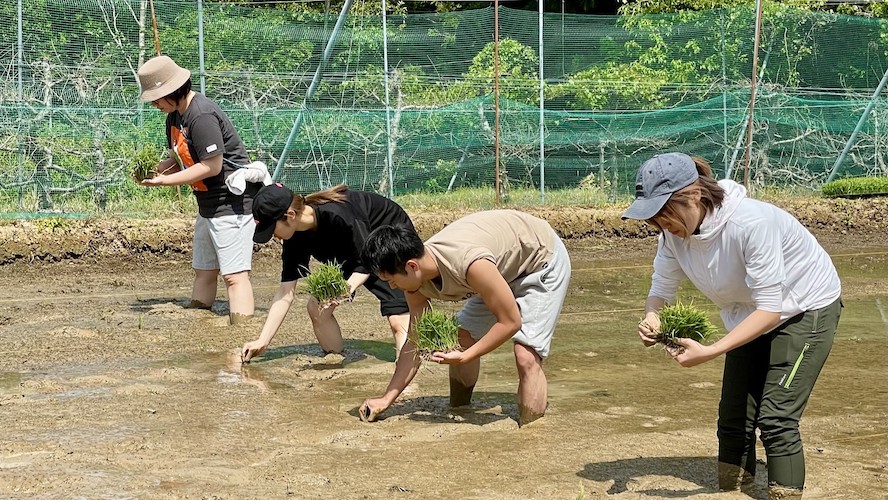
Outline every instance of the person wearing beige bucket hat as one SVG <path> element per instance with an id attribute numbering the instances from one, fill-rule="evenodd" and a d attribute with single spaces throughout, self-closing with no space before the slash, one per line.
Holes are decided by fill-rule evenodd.
<path id="1" fill-rule="evenodd" d="M 166 114 L 165 136 L 170 155 L 156 166 L 157 174 L 140 182 L 145 187 L 190 185 L 197 200 L 198 212 L 194 228 L 192 266 L 195 271 L 190 307 L 210 309 L 215 301 L 218 277 L 222 276 L 226 286 L 229 302 L 229 317 L 232 324 L 244 321 L 254 315 L 254 299 L 250 276 L 253 248 L 252 237 L 255 225 L 252 213 L 252 201 L 262 184 L 249 182 L 241 195 L 233 193 L 226 184 L 226 179 L 250 161 L 244 144 L 226 113 L 213 101 L 192 89 L 190 71 L 181 67 L 168 56 L 162 55 L 146 61 L 137 71 L 140 88 L 139 98 Z"/>
<path id="2" fill-rule="evenodd" d="M 706 160 L 675 152 L 657 155 L 643 163 L 636 176 L 636 198 L 622 218 L 642 220 L 661 230 L 651 286 L 645 305 L 645 318 L 638 326 L 637 334 L 645 345 L 653 345 L 660 322 L 657 312 L 667 303 L 674 301 L 681 282 L 686 278 L 719 308 L 728 334 L 708 346 L 682 338 L 680 348 L 668 350 L 681 366 L 691 367 L 725 355 L 723 380 L 718 412 L 718 481 L 721 490 L 735 490 L 752 481 L 756 470 L 756 428 L 766 451 L 770 500 L 801 498 L 805 482 L 805 462 L 798 424 L 813 388 L 830 351 L 841 312 L 841 282 L 829 256 L 813 236 L 794 216 L 771 204 L 749 198 L 745 187 L 729 179 L 716 181 Z"/>

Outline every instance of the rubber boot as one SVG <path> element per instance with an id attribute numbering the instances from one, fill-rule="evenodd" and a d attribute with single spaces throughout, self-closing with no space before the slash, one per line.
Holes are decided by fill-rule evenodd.
<path id="1" fill-rule="evenodd" d="M 749 484 L 754 481 L 754 475 L 742 467 L 724 462 L 718 462 L 718 473 L 719 489 L 722 491 L 733 491 L 740 490 L 743 485 Z"/>

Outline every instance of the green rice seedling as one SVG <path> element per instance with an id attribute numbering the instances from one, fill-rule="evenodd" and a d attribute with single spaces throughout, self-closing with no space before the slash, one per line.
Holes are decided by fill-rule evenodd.
<path id="1" fill-rule="evenodd" d="M 888 177 L 857 177 L 836 180 L 822 185 L 821 190 L 824 197 L 860 197 L 881 194 L 888 194 Z"/>
<path id="2" fill-rule="evenodd" d="M 133 177 L 137 182 L 154 177 L 156 174 L 156 166 L 161 160 L 161 154 L 157 147 L 152 144 L 146 144 L 135 154 L 132 160 L 132 168 L 131 172 Z"/>
<path id="3" fill-rule="evenodd" d="M 429 308 L 423 312 L 414 326 L 415 342 L 418 348 L 420 357 L 425 360 L 429 359 L 434 352 L 441 352 L 446 353 L 460 349 L 458 337 L 459 326 L 454 315 L 435 308 Z"/>
<path id="4" fill-rule="evenodd" d="M 659 311 L 660 327 L 657 333 L 657 341 L 663 343 L 666 347 L 681 347 L 676 341 L 680 338 L 688 338 L 700 342 L 704 342 L 717 332 L 717 328 L 713 325 L 706 314 L 691 304 L 678 303 L 664 307 Z"/>
<path id="5" fill-rule="evenodd" d="M 322 309 L 348 300 L 349 298 L 349 285 L 343 276 L 342 272 L 341 265 L 335 263 L 331 264 L 323 263 L 318 266 L 316 270 L 308 275 L 305 279 L 305 287 L 308 293 L 317 300 Z"/>

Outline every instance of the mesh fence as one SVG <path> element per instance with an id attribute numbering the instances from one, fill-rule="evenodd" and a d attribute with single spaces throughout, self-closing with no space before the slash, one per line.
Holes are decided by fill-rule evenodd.
<path id="1" fill-rule="evenodd" d="M 220 104 L 233 120 L 252 157 L 264 161 L 295 190 L 312 191 L 343 182 L 355 188 L 398 194 L 494 185 L 497 133 L 503 185 L 547 191 L 568 188 L 600 189 L 614 198 L 632 192 L 636 166 L 653 153 L 677 149 L 709 159 L 719 176 L 745 177 L 744 151 L 750 96 L 755 13 L 752 5 L 736 9 L 641 17 L 544 14 L 542 41 L 536 13 L 499 8 L 499 92 L 494 95 L 493 8 L 443 14 L 387 15 L 385 37 L 379 3 L 354 2 L 346 15 L 311 13 L 294 5 L 274 8 L 200 2 L 154 1 L 160 49 L 192 72 L 195 88 Z M 132 183 L 129 173 L 134 157 L 148 145 L 162 148 L 164 114 L 138 101 L 137 67 L 155 54 L 151 7 L 147 0 L 23 0 L 0 3 L 0 174 L 0 207 L 4 212 L 87 211 L 117 199 L 116 209 L 159 194 Z M 826 179 L 868 104 L 873 107 L 838 175 L 886 175 L 886 100 L 870 98 L 888 68 L 888 21 L 794 10 L 766 2 L 759 58 L 761 76 L 756 98 L 749 182 L 762 186 L 797 186 L 814 190 Z M 542 119 L 539 94 L 543 85 Z"/>

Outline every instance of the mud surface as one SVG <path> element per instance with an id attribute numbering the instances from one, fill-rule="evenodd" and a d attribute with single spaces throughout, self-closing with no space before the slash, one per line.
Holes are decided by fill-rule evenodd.
<path id="1" fill-rule="evenodd" d="M 550 390 L 550 410 L 543 419 L 518 429 L 517 378 L 510 347 L 486 355 L 472 406 L 455 412 L 447 406 L 447 369 L 425 366 L 383 421 L 362 424 L 355 413 L 362 399 L 383 393 L 393 367 L 393 342 L 373 296 L 365 292 L 336 312 L 346 338 L 345 356 L 323 356 L 313 336 L 300 295 L 267 354 L 243 368 L 237 358 L 238 347 L 257 336 L 279 278 L 278 248 L 267 244 L 256 255 L 253 276 L 259 316 L 247 325 L 227 326 L 227 305 L 222 288 L 212 311 L 185 309 L 190 293 L 190 221 L 68 221 L 51 228 L 23 221 L 2 226 L 5 264 L 0 274 L 0 497 L 26 498 L 579 498 L 766 498 L 766 469 L 761 464 L 755 482 L 743 492 L 717 493 L 715 428 L 722 360 L 683 370 L 658 349 L 643 349 L 634 333 L 647 289 L 655 241 L 644 226 L 619 221 L 619 210 L 537 209 L 567 238 L 574 269 L 571 288 L 546 367 Z M 834 348 L 801 422 L 809 473 L 805 498 L 864 499 L 884 497 L 888 481 L 888 256 L 884 216 L 887 206 L 861 204 L 826 206 L 789 207 L 806 222 L 831 253 L 842 275 L 846 308 Z M 413 215 L 425 236 L 452 220 L 456 213 Z"/>

